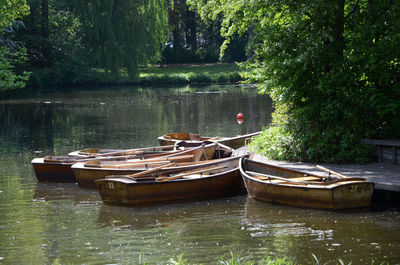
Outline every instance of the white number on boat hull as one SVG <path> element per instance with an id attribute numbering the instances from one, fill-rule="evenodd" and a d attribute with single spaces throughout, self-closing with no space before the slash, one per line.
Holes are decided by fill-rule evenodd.
<path id="1" fill-rule="evenodd" d="M 114 183 L 113 182 L 109 182 L 108 185 L 109 190 L 110 189 L 114 189 Z"/>
<path id="2" fill-rule="evenodd" d="M 357 191 L 358 189 L 358 185 L 351 185 L 350 187 L 350 191 L 353 192 Z"/>

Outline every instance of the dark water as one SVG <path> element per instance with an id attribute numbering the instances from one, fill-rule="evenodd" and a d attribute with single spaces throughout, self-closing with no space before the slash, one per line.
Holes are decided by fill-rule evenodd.
<path id="1" fill-rule="evenodd" d="M 91 147 L 131 148 L 158 144 L 156 138 L 165 133 L 179 131 L 196 132 L 206 136 L 232 136 L 256 131 L 269 124 L 271 117 L 271 101 L 265 96 L 258 95 L 254 89 L 247 87 L 224 86 L 153 89 L 124 88 L 80 91 L 0 100 L 0 264 L 139 264 L 140 257 L 144 255 L 145 264 L 173 264 L 181 254 L 190 264 L 216 264 L 219 259 L 228 260 L 231 252 L 256 259 L 266 256 L 295 258 L 299 264 L 312 264 L 312 253 L 323 263 L 335 264 L 340 257 L 348 264 L 378 264 L 383 261 L 388 261 L 392 264 L 400 263 L 400 215 L 397 209 L 371 209 L 346 212 L 334 212 L 287 207 L 262 203 L 240 196 L 211 201 L 142 208 L 115 207 L 103 205 L 96 190 L 81 189 L 74 184 L 55 184 L 37 183 L 30 162 L 33 158 L 51 154 L 60 155 L 74 150 Z M 246 116 L 242 125 L 236 123 L 236 115 L 240 111 Z"/>

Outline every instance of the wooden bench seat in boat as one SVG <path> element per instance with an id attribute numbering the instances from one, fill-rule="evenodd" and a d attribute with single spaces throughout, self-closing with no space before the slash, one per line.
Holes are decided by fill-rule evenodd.
<path id="1" fill-rule="evenodd" d="M 290 180 L 301 181 L 316 181 L 321 180 L 321 178 L 310 176 L 306 176 L 304 177 L 300 177 L 290 178 Z M 265 177 L 260 176 L 255 178 L 262 180 L 267 180 L 272 183 L 282 183 L 289 182 L 284 180 L 278 179 L 269 179 Z"/>

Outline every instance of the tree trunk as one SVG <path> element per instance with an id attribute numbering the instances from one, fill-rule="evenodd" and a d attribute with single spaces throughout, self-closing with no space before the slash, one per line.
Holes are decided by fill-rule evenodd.
<path id="1" fill-rule="evenodd" d="M 43 37 L 42 48 L 42 55 L 43 53 L 45 67 L 49 67 L 51 64 L 50 42 L 49 37 L 49 13 L 48 0 L 42 0 L 41 3 L 42 10 L 41 31 L 41 36 Z"/>
<path id="2" fill-rule="evenodd" d="M 334 13 L 334 22 L 335 20 L 333 27 L 334 39 L 334 43 L 333 43 L 335 51 L 336 56 L 338 56 L 337 60 L 338 59 L 343 57 L 343 51 L 345 46 L 344 39 L 344 12 L 345 0 L 335 0 Z"/>
<path id="3" fill-rule="evenodd" d="M 196 37 L 197 33 L 196 16 L 195 12 L 188 10 L 188 7 L 186 11 L 185 28 L 186 42 L 189 47 L 190 47 L 192 51 L 196 51 L 197 49 L 197 39 Z"/>

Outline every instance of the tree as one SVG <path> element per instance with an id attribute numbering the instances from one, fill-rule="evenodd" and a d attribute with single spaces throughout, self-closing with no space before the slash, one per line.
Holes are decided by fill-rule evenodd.
<path id="1" fill-rule="evenodd" d="M 185 0 L 168 0 L 168 20 L 170 33 L 169 40 L 163 52 L 163 58 L 165 63 L 180 63 L 217 62 L 221 60 L 226 62 L 243 61 L 245 58 L 245 48 L 247 41 L 247 36 L 243 36 L 239 38 L 233 38 L 232 45 L 225 51 L 223 59 L 219 57 L 218 47 L 222 44 L 223 40 L 220 34 L 221 24 L 222 18 L 212 21 L 202 21 L 197 12 L 189 7 Z"/>
<path id="2" fill-rule="evenodd" d="M 216 19 L 220 14 L 224 16 L 222 34 L 225 40 L 222 46 L 222 53 L 226 48 L 234 34 L 243 34 L 251 30 L 250 50 L 252 55 L 245 65 L 248 71 L 243 75 L 251 82 L 256 82 L 261 93 L 268 93 L 274 101 L 275 111 L 273 115 L 274 127 L 269 128 L 259 140 L 257 148 L 273 158 L 310 161 L 341 162 L 367 159 L 368 149 L 360 142 L 363 137 L 393 138 L 400 135 L 400 85 L 397 81 L 400 77 L 400 31 L 400 5 L 395 1 L 352 0 L 306 1 L 274 0 L 267 1 L 255 0 L 251 2 L 228 0 L 188 0 L 196 8 L 204 19 Z"/>
<path id="3" fill-rule="evenodd" d="M 8 0 L 6 1 L 2 0 L 0 3 L 0 77 L 0 92 L 24 87 L 26 82 L 29 77 L 29 73 L 25 71 L 16 69 L 21 64 L 26 60 L 26 51 L 23 47 L 22 43 L 14 41 L 13 38 L 14 28 L 22 24 L 15 21 L 20 18 L 29 13 L 29 8 L 27 5 L 25 0 Z"/>
<path id="4" fill-rule="evenodd" d="M 119 82 L 122 75 L 129 74 L 129 80 L 134 81 L 138 76 L 138 67 L 148 63 L 157 62 L 160 58 L 162 48 L 165 42 L 167 29 L 167 13 L 165 0 L 120 1 L 116 0 L 83 1 L 51 0 L 27 0 L 32 13 L 23 20 L 26 27 L 18 31 L 18 39 L 26 43 L 29 58 L 27 65 L 33 72 L 30 83 L 31 87 L 56 87 L 91 81 L 102 81 Z"/>
<path id="5" fill-rule="evenodd" d="M 167 29 L 167 15 L 166 2 L 162 0 L 127 1 L 109 0 L 100 0 L 98 1 L 73 1 L 73 9 L 79 17 L 81 24 L 81 31 L 82 43 L 87 53 L 86 55 L 91 65 L 95 67 L 104 68 L 116 79 L 119 75 L 119 70 L 123 67 L 127 67 L 129 76 L 136 79 L 139 75 L 138 70 L 138 65 L 154 62 L 160 59 L 161 51 L 166 39 Z"/>

